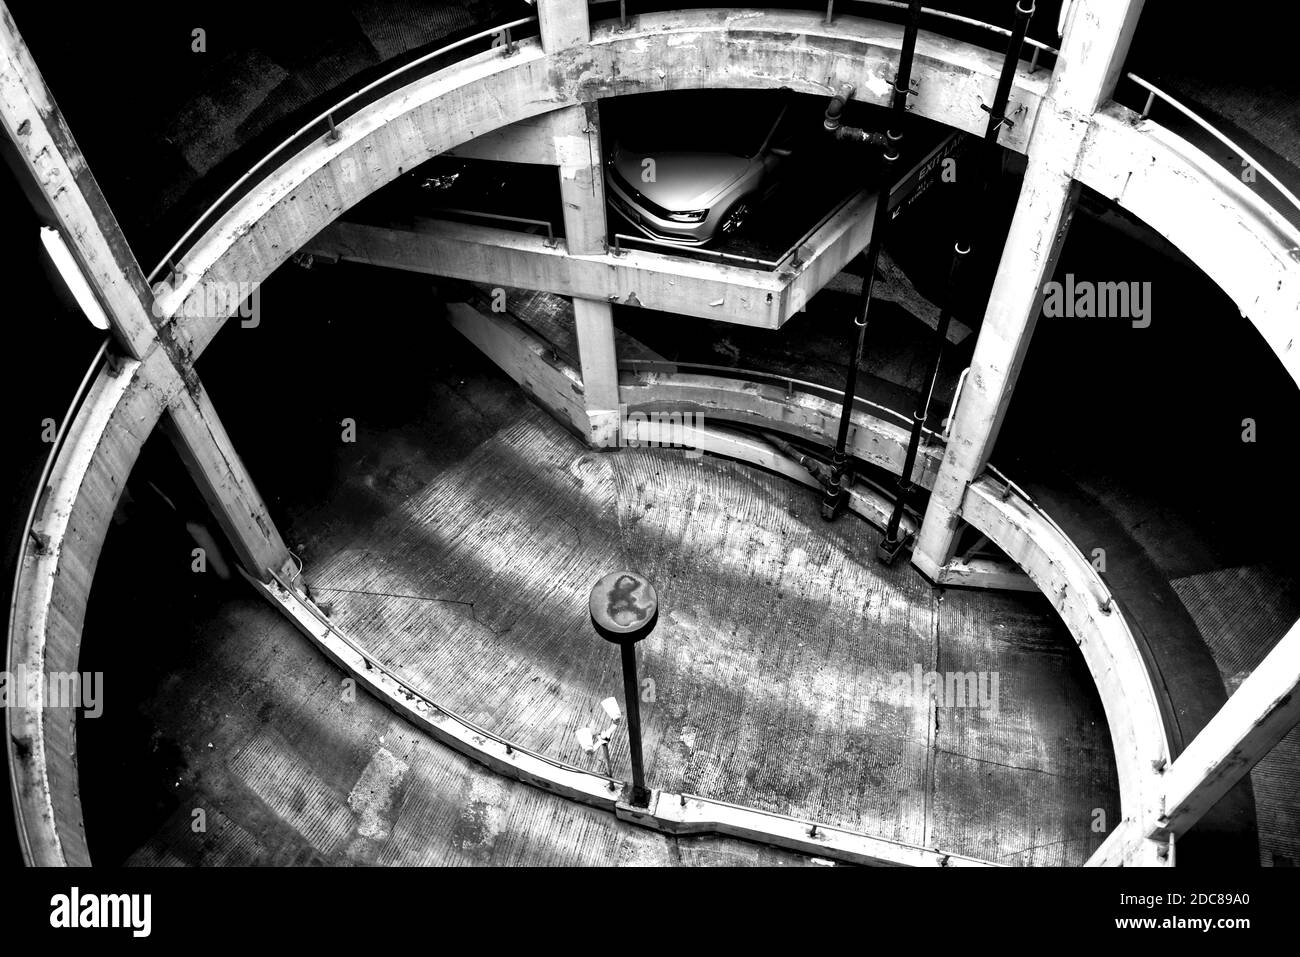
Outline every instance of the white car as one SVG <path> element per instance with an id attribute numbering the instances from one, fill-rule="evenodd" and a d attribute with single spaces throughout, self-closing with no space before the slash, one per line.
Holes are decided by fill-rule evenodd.
<path id="1" fill-rule="evenodd" d="M 780 103 L 770 112 L 758 136 L 731 128 L 721 135 L 711 128 L 705 131 L 700 150 L 678 147 L 649 150 L 636 148 L 617 138 L 607 160 L 606 188 L 610 205 L 641 234 L 659 241 L 698 246 L 738 230 L 776 186 L 791 151 L 779 139 L 788 104 Z M 670 144 L 674 134 L 680 139 L 683 131 L 678 127 L 662 138 Z"/>

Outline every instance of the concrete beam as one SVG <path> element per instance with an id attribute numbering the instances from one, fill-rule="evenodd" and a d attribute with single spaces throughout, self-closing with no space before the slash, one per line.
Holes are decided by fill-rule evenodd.
<path id="1" fill-rule="evenodd" d="M 976 557 L 966 561 L 955 560 L 949 564 L 945 570 L 942 583 L 946 586 L 1037 593 L 1038 587 L 1021 569 L 1006 561 L 984 557 Z"/>
<path id="2" fill-rule="evenodd" d="M 619 393 L 617 359 L 611 307 L 608 302 L 576 298 L 573 302 L 585 408 L 589 421 L 588 441 L 595 447 L 615 447 L 618 441 L 619 423 Z"/>
<path id="3" fill-rule="evenodd" d="M 606 252 L 606 208 L 598 108 L 594 102 L 553 112 L 553 141 L 559 164 L 558 174 L 565 234 L 565 248 L 568 256 L 604 256 Z M 617 446 L 620 422 L 616 347 L 611 305 L 607 299 L 573 298 L 576 336 L 588 423 L 587 442 L 598 448 Z M 581 0 L 582 16 L 586 16 L 586 0 Z"/>
<path id="4" fill-rule="evenodd" d="M 141 372 L 154 388 L 171 397 L 168 410 L 180 452 L 248 572 L 265 581 L 289 561 L 288 552 L 185 355 L 167 335 L 160 334 L 156 299 L 46 84 L 4 7 L 0 7 L 0 115 L 7 135 L 31 180 L 47 201 L 49 213 L 105 311 L 118 343 L 131 358 L 143 361 Z"/>
<path id="5" fill-rule="evenodd" d="M 913 554 L 913 563 L 931 579 L 937 579 L 952 558 L 961 522 L 961 507 L 968 487 L 986 468 L 1003 421 L 1041 308 L 1044 284 L 1052 277 L 1080 189 L 1075 177 L 1094 112 L 1111 96 L 1142 7 L 1142 0 L 1120 0 L 1110 5 L 1071 4 L 1060 54 L 1029 139 L 1027 169 L 973 355 L 970 371 L 956 409 L 945 460 L 932 492 Z"/>
<path id="6" fill-rule="evenodd" d="M 789 283 L 777 274 L 629 249 L 624 255 L 569 256 L 563 248 L 548 245 L 544 237 L 496 228 L 424 219 L 414 229 L 380 227 L 340 221 L 305 241 L 304 250 L 333 258 L 466 280 L 495 286 L 523 288 L 589 299 L 616 302 L 677 314 L 772 329 L 779 328 L 788 312 Z"/>
<path id="7" fill-rule="evenodd" d="M 617 254 L 611 249 L 596 249 L 604 219 L 591 211 L 566 215 L 566 229 L 581 231 L 573 241 L 589 251 L 584 255 L 545 242 L 541 237 L 493 227 L 436 220 L 417 220 L 413 226 L 382 227 L 340 220 L 309 238 L 302 249 L 332 260 L 340 259 L 463 279 L 482 284 L 508 286 L 609 301 L 717 321 L 775 329 L 806 308 L 810 299 L 836 276 L 869 242 L 874 198 L 862 192 L 845 204 L 804 244 L 804 259 L 773 272 L 628 248 Z M 570 191 L 569 198 L 593 196 L 590 189 Z"/>
<path id="8" fill-rule="evenodd" d="M 302 248 L 331 260 L 340 259 L 455 278 L 493 286 L 507 286 L 608 301 L 716 321 L 775 329 L 807 307 L 808 301 L 849 263 L 869 242 L 874 198 L 863 192 L 849 200 L 803 245 L 804 259 L 773 272 L 628 248 L 618 254 L 609 249 L 576 255 L 535 235 L 492 227 L 435 220 L 417 220 L 413 226 L 383 227 L 340 220 L 310 238 Z M 572 213 L 573 226 L 590 238 L 598 227 L 594 212 Z"/>
<path id="9" fill-rule="evenodd" d="M 953 418 L 945 460 L 932 491 L 912 557 L 913 564 L 928 577 L 937 582 L 952 559 L 962 521 L 961 506 L 968 487 L 989 462 L 1041 308 L 1041 287 L 1052 276 L 1078 193 L 1078 186 L 1069 175 L 1031 158 L 967 376 Z M 1046 121 L 1039 124 L 1040 130 L 1052 124 Z"/>
<path id="10" fill-rule="evenodd" d="M 530 335 L 513 316 L 482 311 L 467 303 L 450 303 L 447 308 L 448 322 L 497 365 L 528 394 L 574 432 L 585 439 L 590 433 L 580 374 L 554 355 L 545 343 Z"/>
<path id="11" fill-rule="evenodd" d="M 1126 820 L 1088 860 L 1088 866 L 1130 866 L 1148 861 L 1160 848 L 1173 846 L 1300 722 L 1300 622 L 1296 623 L 1173 762 L 1163 769 L 1159 804 L 1143 820 Z"/>
<path id="12" fill-rule="evenodd" d="M 287 548 L 267 511 L 263 500 L 225 430 L 207 391 L 194 375 L 187 388 L 179 389 L 169 407 L 165 427 L 187 469 L 245 570 L 262 580 L 267 580 L 269 571 L 293 575 Z"/>
<path id="13" fill-rule="evenodd" d="M 1134 819 L 1126 819 L 1111 831 L 1107 838 L 1086 862 L 1086 867 L 1119 867 L 1172 866 L 1176 864 L 1175 841 L 1159 842 L 1143 839 L 1141 832 L 1142 823 Z"/>
<path id="14" fill-rule="evenodd" d="M 1300 720 L 1300 622 L 1295 624 L 1163 774 L 1163 812 L 1143 836 L 1157 841 L 1184 834 L 1269 752 Z"/>
<path id="15" fill-rule="evenodd" d="M 0 123 L 37 196 L 43 200 L 46 225 L 58 229 L 108 316 L 113 320 L 115 332 L 126 354 L 139 360 L 154 346 L 156 333 L 146 304 L 153 302 L 148 286 L 104 197 L 6 7 L 0 3 Z"/>

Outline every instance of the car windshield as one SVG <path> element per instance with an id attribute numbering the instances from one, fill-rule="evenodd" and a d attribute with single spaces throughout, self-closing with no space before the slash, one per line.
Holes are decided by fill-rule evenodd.
<path id="1" fill-rule="evenodd" d="M 607 129 L 625 149 L 644 154 L 682 151 L 721 153 L 750 157 L 761 148 L 780 112 L 781 102 L 770 93 L 733 91 L 719 92 L 681 91 L 620 98 L 615 109 L 603 116 Z"/>

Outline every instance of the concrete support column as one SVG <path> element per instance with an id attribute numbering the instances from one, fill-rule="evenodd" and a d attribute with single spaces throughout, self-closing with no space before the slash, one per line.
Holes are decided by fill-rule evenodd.
<path id="1" fill-rule="evenodd" d="M 604 255 L 607 247 L 606 207 L 597 103 L 593 102 L 556 111 L 552 116 L 552 134 L 559 171 L 559 178 L 567 251 L 572 255 Z"/>
<path id="2" fill-rule="evenodd" d="M 552 115 L 551 132 L 558 166 L 566 249 L 570 256 L 604 256 L 607 244 L 607 225 L 598 113 L 595 102 L 558 110 Z M 584 386 L 584 403 L 589 422 L 588 440 L 595 447 L 613 447 L 617 442 L 619 422 L 618 372 L 611 304 L 607 301 L 575 297 L 573 301 L 581 370 Z"/>
<path id="3" fill-rule="evenodd" d="M 1161 775 L 1161 806 L 1147 811 L 1146 817 L 1125 820 L 1089 859 L 1088 866 L 1134 866 L 1166 862 L 1159 857 L 1161 849 L 1177 842 L 1300 722 L 1300 622 L 1296 623 L 1214 716 Z"/>
<path id="4" fill-rule="evenodd" d="M 58 230 L 66 246 L 111 321 L 122 350 L 139 360 L 156 342 L 156 332 L 147 305 L 153 298 L 145 279 L 111 211 L 48 88 L 4 4 L 0 2 L 0 121 L 15 157 L 14 170 L 44 225 Z"/>
<path id="5" fill-rule="evenodd" d="M 168 410 L 181 455 L 234 547 L 245 569 L 260 580 L 269 580 L 268 568 L 277 571 L 293 566 L 284 545 L 187 358 L 159 330 L 153 293 L 32 57 L 18 33 L 8 9 L 0 3 L 0 121 L 17 157 L 16 168 L 26 169 L 26 187 L 47 225 L 59 231 L 82 275 L 103 308 L 119 346 L 129 357 L 143 361 L 160 394 L 168 397 Z"/>
<path id="6" fill-rule="evenodd" d="M 287 549 L 245 467 L 226 432 L 206 390 L 195 376 L 191 390 L 181 389 L 171 403 L 163 425 L 191 476 L 233 548 L 242 567 L 260 580 L 267 581 L 266 569 L 272 569 L 289 579 L 293 574 Z"/>
<path id="7" fill-rule="evenodd" d="M 587 0 L 537 0 L 537 7 L 542 46 L 545 53 L 552 53 L 571 46 L 590 43 L 590 26 Z"/>
<path id="8" fill-rule="evenodd" d="M 943 458 L 911 559 L 932 580 L 941 581 L 945 567 L 952 558 L 961 524 L 961 507 L 968 485 L 978 477 L 989 461 L 1041 308 L 1041 288 L 1052 276 L 1078 193 L 1078 184 L 1053 163 L 1030 161 L 969 370 L 960 398 Z M 1045 116 L 1039 122 L 1039 129 L 1055 121 Z"/>
<path id="9" fill-rule="evenodd" d="M 576 298 L 573 300 L 585 405 L 589 421 L 588 439 L 595 447 L 613 447 L 617 443 L 619 420 L 618 372 L 611 304 L 603 301 Z"/>
<path id="10" fill-rule="evenodd" d="M 1165 796 L 1162 816 L 1148 826 L 1147 838 L 1158 840 L 1184 834 L 1300 722 L 1300 622 L 1296 623 L 1165 771 L 1163 777 Z"/>
<path id="11" fill-rule="evenodd" d="M 1122 68 L 1142 6 L 1142 0 L 1117 0 L 1107 4 L 1072 3 L 1068 9 L 1060 55 L 1028 144 L 1028 166 L 975 349 L 971 367 L 957 407 L 947 447 L 914 549 L 912 562 L 932 580 L 941 581 L 954 550 L 967 487 L 986 467 L 1009 403 L 1041 306 L 1043 285 L 1050 279 L 1073 212 L 1079 187 L 1074 178 L 1093 113 L 1109 99 Z"/>

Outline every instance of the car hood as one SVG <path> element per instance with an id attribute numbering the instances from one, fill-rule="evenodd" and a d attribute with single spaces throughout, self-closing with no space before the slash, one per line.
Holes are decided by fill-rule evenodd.
<path id="1" fill-rule="evenodd" d="M 634 189 L 650 201 L 670 211 L 682 211 L 707 208 L 751 168 L 753 161 L 735 154 L 695 152 L 666 152 L 642 154 L 620 149 L 615 152 L 612 165 L 618 174 Z M 642 180 L 643 160 L 654 159 L 654 179 L 650 183 Z"/>

